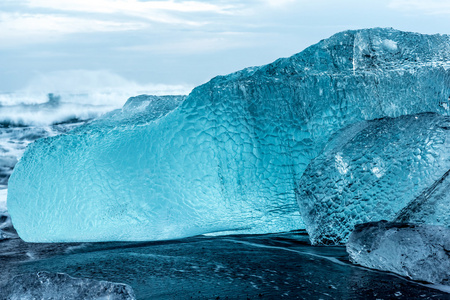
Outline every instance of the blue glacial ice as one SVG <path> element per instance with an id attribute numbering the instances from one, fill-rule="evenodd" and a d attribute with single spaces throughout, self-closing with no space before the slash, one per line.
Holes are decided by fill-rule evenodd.
<path id="1" fill-rule="evenodd" d="M 334 135 L 320 155 L 310 163 L 298 185 L 298 201 L 312 244 L 336 244 L 345 242 L 356 224 L 382 220 L 395 220 L 403 222 L 415 222 L 449 226 L 449 198 L 445 192 L 449 184 L 447 177 L 450 172 L 450 117 L 431 113 L 423 113 L 393 118 L 386 118 L 356 123 L 345 128 Z"/>
<path id="2" fill-rule="evenodd" d="M 352 262 L 371 268 L 376 269 L 393 272 L 412 279 L 437 284 L 446 285 L 450 285 L 450 257 L 448 253 L 450 252 L 450 229 L 446 227 L 422 224 L 392 223 L 384 221 L 361 224 L 357 225 L 349 238 L 346 248 Z"/>
<path id="3" fill-rule="evenodd" d="M 23 239 L 32 242 L 133 240 L 155 240 L 176 238 L 205 233 L 230 230 L 257 233 L 285 231 L 304 227 L 295 196 L 296 185 L 310 161 L 317 156 L 331 135 L 341 128 L 358 121 L 430 111 L 447 113 L 450 90 L 450 37 L 443 35 L 425 35 L 386 29 L 366 29 L 339 33 L 291 57 L 280 59 L 266 66 L 249 68 L 226 76 L 219 76 L 193 90 L 189 96 L 176 105 L 165 107 L 164 101 L 150 100 L 155 104 L 130 106 L 63 135 L 39 140 L 30 145 L 15 169 L 9 183 L 8 205 L 14 225 Z"/>

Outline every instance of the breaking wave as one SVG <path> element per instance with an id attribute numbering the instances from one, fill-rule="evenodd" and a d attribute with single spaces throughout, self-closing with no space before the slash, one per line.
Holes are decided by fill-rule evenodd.
<path id="1" fill-rule="evenodd" d="M 7 126 L 42 126 L 56 124 L 77 122 L 88 120 L 115 109 L 122 107 L 129 97 L 144 94 L 162 95 L 173 94 L 188 94 L 192 88 L 185 85 L 143 84 L 139 84 L 125 79 L 116 74 L 106 71 L 71 70 L 73 71 L 53 72 L 36 76 L 24 89 L 11 93 L 0 93 L 0 125 Z"/>

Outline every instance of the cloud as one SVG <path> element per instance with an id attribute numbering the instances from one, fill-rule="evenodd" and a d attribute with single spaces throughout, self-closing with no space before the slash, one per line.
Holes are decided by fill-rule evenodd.
<path id="1" fill-rule="evenodd" d="M 283 7 L 287 5 L 292 4 L 296 2 L 296 0 L 264 0 L 264 2 L 270 6 L 275 7 Z"/>
<path id="2" fill-rule="evenodd" d="M 171 0 L 165 1 L 148 1 L 126 0 L 95 0 L 61 0 L 57 1 L 51 0 L 27 0 L 27 5 L 31 7 L 38 7 L 49 8 L 59 10 L 78 11 L 104 13 L 134 13 L 144 14 L 152 11 L 159 10 L 182 12 L 205 12 L 226 13 L 227 10 L 234 7 L 233 5 L 218 5 L 205 2 L 193 1 L 175 1 Z"/>
<path id="3" fill-rule="evenodd" d="M 235 5 L 224 4 L 220 5 L 196 1 L 149 1 L 125 0 L 116 0 L 112 1 L 108 0 L 61 0 L 57 1 L 51 0 L 27 0 L 26 5 L 30 8 L 42 8 L 68 12 L 100 13 L 101 14 L 112 14 L 137 17 L 155 22 L 175 24 L 182 24 L 190 26 L 200 26 L 205 24 L 205 23 L 192 20 L 192 19 L 180 17 L 179 14 L 207 13 L 214 14 L 230 14 L 232 10 L 236 8 Z"/>
<path id="4" fill-rule="evenodd" d="M 217 22 L 216 16 L 227 16 L 243 13 L 242 4 L 226 1 L 218 1 L 217 4 L 198 1 L 176 1 L 172 0 L 164 1 L 112 0 L 21 0 L 14 1 L 6 0 L 0 5 L 0 48 L 13 47 L 19 45 L 48 42 L 68 34 L 76 33 L 137 31 L 148 28 L 153 31 L 168 28 L 179 30 L 186 28 L 197 28 Z"/>
<path id="5" fill-rule="evenodd" d="M 426 14 L 436 15 L 441 14 L 450 14 L 450 2 L 447 0 L 431 0 L 427 1 L 415 0 L 391 0 L 388 6 L 389 8 L 408 12 L 416 12 L 421 14 L 425 13 Z"/>
<path id="6" fill-rule="evenodd" d="M 195 36 L 188 38 L 182 37 L 175 41 L 169 41 L 157 44 L 153 43 L 147 44 L 125 46 L 117 47 L 116 49 L 121 51 L 146 52 L 154 54 L 178 54 L 182 48 L 183 55 L 207 53 L 232 49 L 243 48 L 251 46 L 255 46 L 256 40 L 252 33 L 244 32 L 221 32 L 219 33 L 203 34 L 199 36 Z"/>
<path id="7" fill-rule="evenodd" d="M 91 32 L 117 32 L 135 30 L 146 28 L 147 24 L 140 22 L 130 22 L 108 21 L 52 14 L 7 13 L 0 13 L 0 44 L 2 48 L 13 46 L 39 42 L 46 42 L 50 39 L 54 39 L 65 34 L 77 33 L 82 32 L 86 33 Z"/>
<path id="8" fill-rule="evenodd" d="M 207 34 L 213 32 L 240 31 L 247 27 L 260 23 L 260 21 L 251 22 L 252 18 L 258 18 L 274 8 L 285 8 L 297 2 L 293 0 L 252 0 L 244 2 L 233 0 L 205 1 L 173 0 L 141 1 L 133 0 L 17 0 L 4 0 L 0 5 L 1 10 L 0 17 L 0 48 L 5 48 L 35 43 L 42 43 L 51 42 L 68 34 L 79 33 L 104 33 L 108 32 L 145 31 L 151 34 L 166 31 L 173 35 L 183 30 L 192 31 L 199 30 Z M 191 47 L 187 45 L 187 49 L 201 49 L 216 48 L 217 43 L 230 41 L 221 37 L 211 38 L 204 38 L 194 42 Z M 156 49 L 160 46 L 155 44 Z"/>

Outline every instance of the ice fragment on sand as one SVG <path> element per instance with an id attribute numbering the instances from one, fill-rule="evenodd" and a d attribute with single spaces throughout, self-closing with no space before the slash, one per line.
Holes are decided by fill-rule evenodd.
<path id="1" fill-rule="evenodd" d="M 424 281 L 437 284 L 450 285 L 450 229 L 442 226 L 428 225 L 423 224 L 419 225 L 402 223 L 392 223 L 385 221 L 375 222 L 356 225 L 355 229 L 350 236 L 346 247 L 352 262 L 367 267 L 375 269 L 393 272 L 410 278 L 415 280 Z"/>
<path id="2" fill-rule="evenodd" d="M 84 299 L 89 300 L 100 299 L 123 300 L 128 300 L 135 299 L 134 291 L 129 285 L 96 280 L 84 278 L 75 278 L 63 273 L 57 273 L 40 272 L 18 275 L 13 278 L 2 287 L 0 287 L 1 296 L 11 300 L 54 299 Z"/>

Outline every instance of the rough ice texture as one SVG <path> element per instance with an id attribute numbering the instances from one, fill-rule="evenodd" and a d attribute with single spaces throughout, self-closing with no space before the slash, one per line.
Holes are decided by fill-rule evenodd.
<path id="1" fill-rule="evenodd" d="M 280 59 L 269 65 L 247 69 L 225 76 L 220 76 L 197 88 L 176 108 L 170 112 L 156 104 L 148 117 L 139 118 L 138 126 L 130 115 L 116 125 L 103 119 L 64 135 L 40 140 L 32 144 L 16 167 L 9 185 L 8 207 L 20 236 L 27 241 L 148 240 L 169 239 L 210 232 L 242 229 L 247 232 L 276 232 L 304 227 L 295 198 L 295 186 L 309 162 L 318 154 L 333 132 L 356 121 L 428 111 L 446 112 L 450 90 L 450 38 L 444 35 L 424 35 L 387 29 L 369 29 L 339 33 L 289 58 Z"/>
<path id="2" fill-rule="evenodd" d="M 392 223 L 385 221 L 376 222 L 357 225 L 350 236 L 346 247 L 352 262 L 370 268 L 393 272 L 410 278 L 414 280 L 424 281 L 437 284 L 450 285 L 450 229 L 445 227 L 433 225 L 418 225 L 402 223 Z"/>
<path id="3" fill-rule="evenodd" d="M 298 184 L 298 201 L 312 244 L 335 244 L 344 243 L 356 224 L 382 220 L 393 220 L 399 215 L 403 216 L 402 221 L 418 221 L 424 223 L 449 225 L 449 197 L 444 193 L 448 183 L 447 175 L 450 168 L 450 117 L 431 113 L 424 113 L 393 118 L 386 118 L 360 122 L 349 126 L 334 135 L 321 154 L 311 162 Z"/>
<path id="4" fill-rule="evenodd" d="M 75 278 L 63 273 L 57 273 L 40 272 L 20 275 L 14 277 L 4 286 L 0 288 L 0 295 L 1 299 L 16 300 L 25 300 L 44 299 L 48 300 L 59 299 L 76 300 L 80 299 L 91 300 L 97 299 L 124 300 L 128 300 L 135 299 L 134 291 L 129 285 L 83 278 Z"/>
<path id="5" fill-rule="evenodd" d="M 450 169 L 448 171 L 420 194 L 417 198 L 412 201 L 399 212 L 394 220 L 396 222 L 402 222 L 421 223 L 450 226 Z"/>
<path id="6" fill-rule="evenodd" d="M 28 144 L 39 138 L 57 135 L 69 131 L 75 127 L 80 123 L 72 123 L 58 124 L 40 127 L 30 126 L 18 126 L 16 127 L 12 124 L 3 124 L 0 119 L 0 192 L 7 187 L 8 180 L 18 159 L 22 156 Z M 0 208 L 1 210 L 3 197 L 0 194 Z"/>

